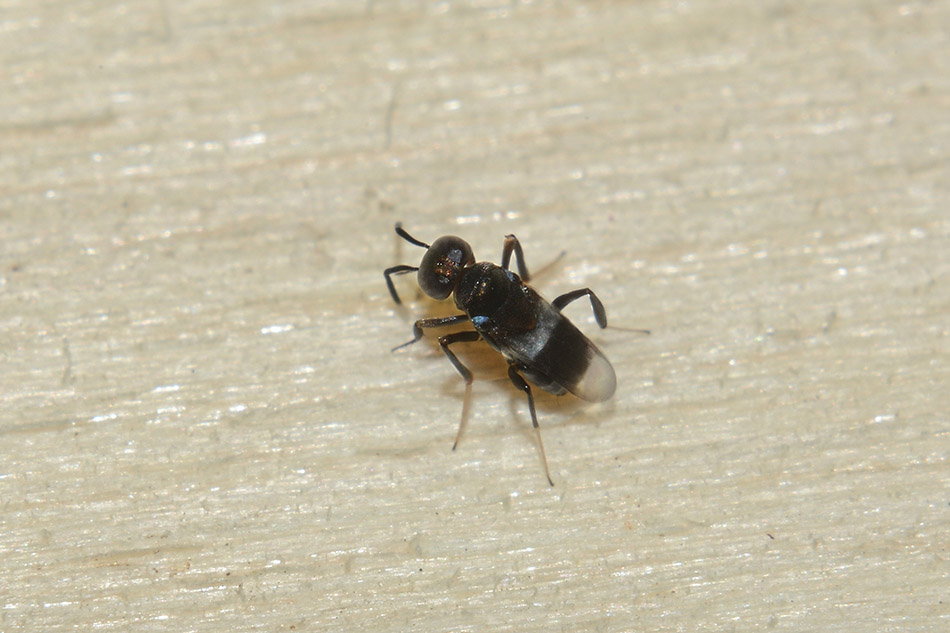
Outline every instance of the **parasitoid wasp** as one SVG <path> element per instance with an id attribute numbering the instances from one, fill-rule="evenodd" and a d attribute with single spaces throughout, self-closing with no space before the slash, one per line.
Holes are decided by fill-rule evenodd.
<path id="1" fill-rule="evenodd" d="M 525 283 L 530 279 L 521 244 L 513 234 L 504 238 L 501 266 L 488 262 L 476 262 L 470 245 L 457 236 L 441 236 L 431 245 L 412 237 L 398 222 L 394 227 L 397 235 L 412 244 L 427 249 L 419 266 L 399 265 L 383 270 L 387 286 L 395 304 L 401 304 L 391 276 L 417 271 L 418 286 L 432 299 L 444 300 L 454 293 L 455 304 L 464 314 L 445 317 L 418 319 L 413 325 L 413 339 L 391 350 L 395 351 L 421 340 L 425 329 L 452 326 L 470 321 L 475 331 L 462 331 L 440 336 L 438 341 L 444 353 L 465 381 L 466 389 L 461 420 L 453 449 L 457 446 L 465 422 L 474 376 L 450 348 L 453 344 L 484 340 L 508 361 L 508 376 L 514 386 L 526 394 L 532 422 L 548 482 L 553 486 L 541 437 L 534 399 L 529 382 L 548 392 L 559 395 L 569 392 L 585 401 L 600 402 L 609 399 L 616 390 L 616 374 L 605 355 L 560 312 L 567 304 L 585 296 L 589 297 L 597 324 L 604 329 L 607 325 L 606 313 L 602 303 L 589 288 L 578 289 L 559 296 L 549 303 Z M 518 275 L 508 269 L 513 252 L 517 261 Z"/>

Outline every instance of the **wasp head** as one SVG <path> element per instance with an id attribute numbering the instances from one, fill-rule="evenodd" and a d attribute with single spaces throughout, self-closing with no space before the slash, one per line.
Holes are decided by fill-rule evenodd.
<path id="1" fill-rule="evenodd" d="M 444 236 L 439 238 L 429 247 L 423 258 L 418 271 L 418 282 L 421 289 L 429 296 L 435 299 L 441 300 L 445 299 L 453 292 L 460 282 L 462 270 L 475 263 L 474 256 L 471 248 L 467 242 L 455 236 Z"/>

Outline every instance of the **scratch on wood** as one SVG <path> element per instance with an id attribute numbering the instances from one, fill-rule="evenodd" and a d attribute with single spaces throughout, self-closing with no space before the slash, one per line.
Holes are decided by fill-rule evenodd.
<path id="1" fill-rule="evenodd" d="M 63 340 L 63 354 L 66 360 L 66 362 L 61 379 L 61 385 L 66 386 L 73 382 L 72 369 L 72 358 L 68 338 L 64 337 Z"/>
<path id="2" fill-rule="evenodd" d="M 388 102 L 384 120 L 385 138 L 384 145 L 384 149 L 389 149 L 392 139 L 392 127 L 397 101 L 398 94 L 400 87 L 400 82 L 395 82 L 393 86 L 389 102 Z"/>

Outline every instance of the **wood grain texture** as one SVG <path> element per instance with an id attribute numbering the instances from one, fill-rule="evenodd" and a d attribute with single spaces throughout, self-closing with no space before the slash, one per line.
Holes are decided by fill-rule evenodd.
<path id="1" fill-rule="evenodd" d="M 9 1 L 0 6 L 0 224 L 4 246 L 0 270 L 0 631 L 853 631 L 939 631 L 950 625 L 950 162 L 950 4 L 935 2 L 619 2 L 597 1 L 343 2 Z M 422 252 L 391 234 L 396 219 L 425 241 L 450 232 L 469 240 L 478 258 L 498 261 L 504 234 L 517 233 L 534 268 L 569 252 L 535 283 L 546 297 L 588 285 L 604 300 L 612 325 L 653 330 L 649 338 L 615 328 L 600 332 L 582 301 L 566 310 L 615 363 L 621 385 L 613 401 L 590 407 L 567 398 L 539 397 L 539 413 L 556 488 L 546 485 L 523 399 L 507 382 L 502 360 L 476 344 L 460 353 L 477 374 L 470 422 L 458 450 L 451 452 L 464 386 L 431 339 L 391 355 L 390 347 L 409 339 L 411 319 L 452 312 L 419 297 L 409 276 L 398 279 L 407 308 L 392 307 L 380 271 L 397 263 L 416 264 Z"/>

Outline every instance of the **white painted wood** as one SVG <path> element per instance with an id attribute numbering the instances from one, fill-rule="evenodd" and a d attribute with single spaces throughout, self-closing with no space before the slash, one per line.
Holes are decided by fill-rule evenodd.
<path id="1" fill-rule="evenodd" d="M 4 247 L 0 265 L 0 631 L 214 631 L 939 631 L 950 621 L 950 469 L 950 235 L 947 4 L 935 2 L 367 2 L 14 2 L 0 6 L 0 228 Z M 388 348 L 409 339 L 412 318 L 452 311 L 419 299 L 411 278 L 399 278 L 407 309 L 392 307 L 380 271 L 397 263 L 417 263 L 422 252 L 391 234 L 397 218 L 422 240 L 453 232 L 470 241 L 479 259 L 499 259 L 504 234 L 517 233 L 535 269 L 568 251 L 535 285 L 546 296 L 589 285 L 604 299 L 612 325 L 653 330 L 649 337 L 613 328 L 600 333 L 583 301 L 566 310 L 611 358 L 620 380 L 617 396 L 600 406 L 540 396 L 539 411 L 555 489 L 545 480 L 523 399 L 506 380 L 503 361 L 475 344 L 460 353 L 477 374 L 470 422 L 457 451 L 452 451 L 463 384 L 431 339 L 391 355 Z"/>

